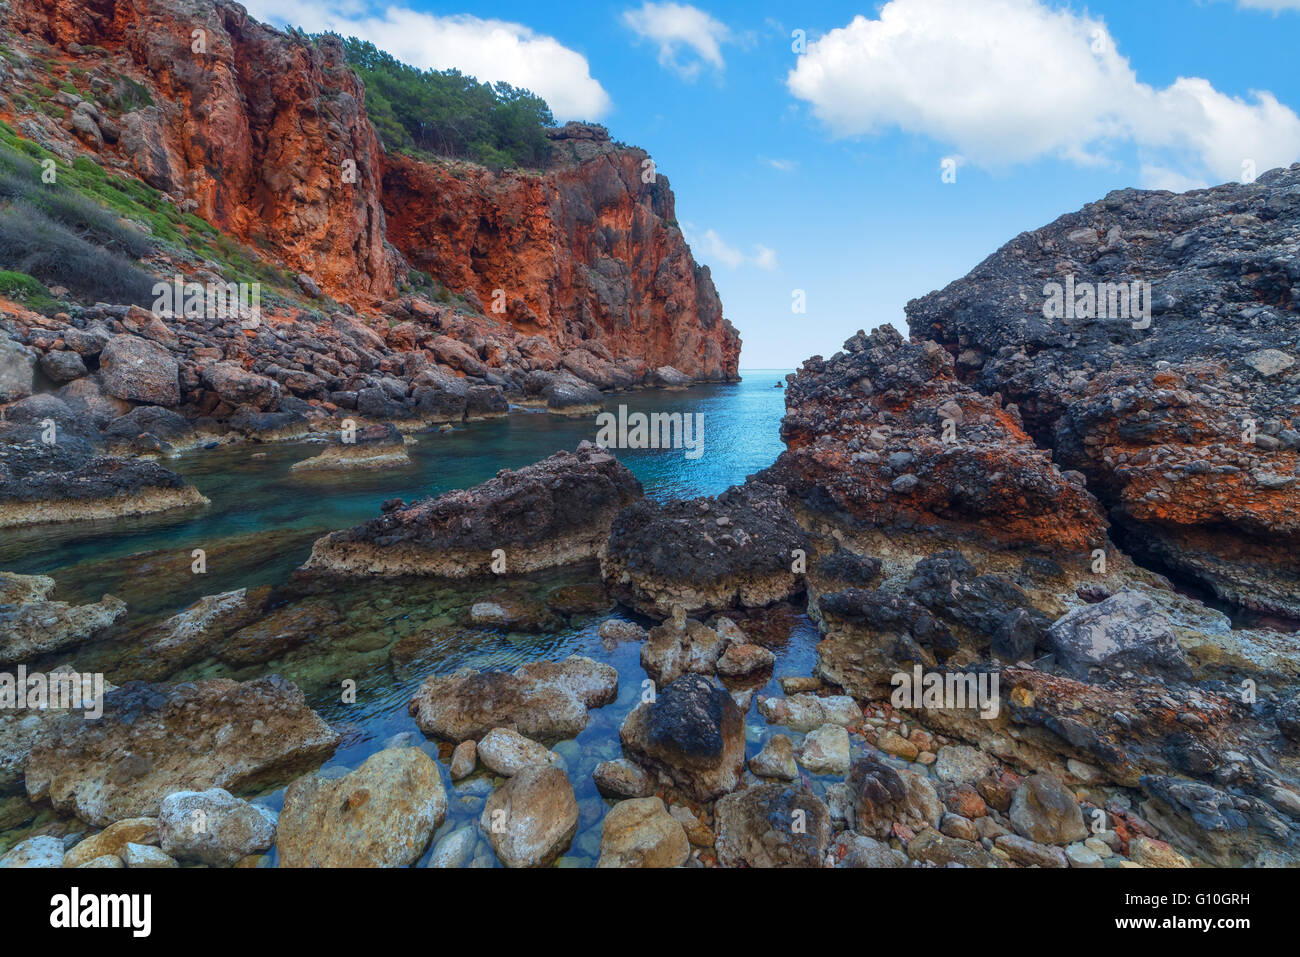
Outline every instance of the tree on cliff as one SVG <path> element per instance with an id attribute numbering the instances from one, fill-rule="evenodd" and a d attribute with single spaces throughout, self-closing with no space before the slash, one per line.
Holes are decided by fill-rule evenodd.
<path id="1" fill-rule="evenodd" d="M 343 40 L 349 63 L 366 85 L 366 110 L 386 149 L 403 152 L 419 152 L 474 160 L 496 169 L 507 166 L 543 167 L 548 164 L 551 148 L 544 131 L 556 122 L 543 98 L 503 82 L 483 83 L 454 69 L 444 71 L 422 70 L 406 65 L 370 43 L 353 37 Z"/>

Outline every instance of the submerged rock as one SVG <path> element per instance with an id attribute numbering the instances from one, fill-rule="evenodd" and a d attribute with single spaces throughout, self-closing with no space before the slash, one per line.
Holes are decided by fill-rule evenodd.
<path id="1" fill-rule="evenodd" d="M 807 554 L 808 540 L 788 509 L 783 489 L 752 481 L 729 489 L 715 498 L 638 502 L 621 511 L 611 527 L 608 545 L 601 555 L 601 574 L 607 586 L 616 597 L 645 614 L 666 617 L 678 606 L 690 613 L 765 606 L 798 594 L 803 588 L 802 576 L 794 570 L 798 557 Z"/>
<path id="2" fill-rule="evenodd" d="M 176 685 L 154 685 L 132 682 L 104 695 L 104 717 L 92 723 L 75 713 L 62 715 L 44 738 L 32 748 L 25 767 L 26 786 L 32 801 L 48 800 L 58 810 L 74 814 L 89 823 L 104 826 L 127 817 L 156 816 L 164 796 L 176 791 L 219 787 L 237 791 L 277 779 L 327 758 L 340 736 L 305 704 L 302 693 L 295 685 L 273 676 L 243 683 L 221 678 Z"/>
<path id="3" fill-rule="evenodd" d="M 456 742 L 481 738 L 497 727 L 511 728 L 532 739 L 557 740 L 574 737 L 586 727 L 589 709 L 611 704 L 617 696 L 618 678 L 616 669 L 585 657 L 573 656 L 561 662 L 532 661 L 513 672 L 479 672 L 469 669 L 427 679 L 410 703 L 410 710 L 420 728 L 428 735 Z"/>
<path id="4" fill-rule="evenodd" d="M 534 741 L 508 728 L 496 728 L 477 742 L 477 756 L 489 770 L 504 777 L 513 776 L 526 767 L 537 765 L 553 765 L 562 763 L 559 755 Z"/>
<path id="5" fill-rule="evenodd" d="M 30 660 L 42 655 L 56 652 L 91 639 L 111 626 L 127 612 L 126 603 L 111 595 L 105 595 L 99 603 L 76 606 L 63 602 L 40 600 L 0 605 L 0 664 Z"/>
<path id="6" fill-rule="evenodd" d="M 341 575 L 429 575 L 463 578 L 500 572 L 516 574 L 592 559 L 608 537 L 610 524 L 618 510 L 643 496 L 641 485 L 612 455 L 584 441 L 575 453 L 561 452 L 531 466 L 513 471 L 503 470 L 498 476 L 473 488 L 389 510 L 379 518 L 350 530 L 335 532 L 316 541 L 305 568 Z"/>
<path id="7" fill-rule="evenodd" d="M 418 748 L 401 748 L 376 752 L 354 771 L 336 779 L 313 775 L 298 779 L 287 789 L 276 841 L 282 867 L 405 867 L 417 862 L 448 812 L 446 795 L 436 763 Z"/>

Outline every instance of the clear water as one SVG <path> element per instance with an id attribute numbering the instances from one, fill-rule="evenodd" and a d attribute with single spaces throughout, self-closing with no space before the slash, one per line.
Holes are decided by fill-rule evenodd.
<path id="1" fill-rule="evenodd" d="M 589 726 L 576 740 L 552 744 L 566 760 L 583 818 L 563 866 L 594 865 L 607 801 L 596 792 L 590 773 L 597 762 L 619 756 L 618 726 L 639 700 L 643 678 L 637 643 L 605 647 L 596 630 L 609 617 L 637 618 L 618 607 L 570 616 L 561 626 L 537 634 L 484 629 L 466 624 L 470 604 L 493 592 L 544 599 L 553 589 L 599 580 L 595 566 L 565 569 L 538 576 L 477 583 L 449 583 L 435 580 L 367 581 L 344 587 L 294 574 L 319 534 L 360 523 L 378 514 L 380 503 L 395 496 L 410 500 L 476 484 L 504 469 L 521 467 L 595 436 L 595 418 L 568 419 L 518 409 L 504 419 L 469 424 L 449 433 L 420 433 L 408 468 L 307 478 L 292 474 L 289 466 L 320 451 L 315 444 L 246 445 L 191 452 L 169 463 L 213 501 L 207 509 L 137 519 L 6 532 L 0 547 L 0 569 L 54 576 L 62 601 L 94 601 L 109 591 L 129 602 L 126 622 L 106 639 L 60 656 L 84 671 L 103 671 L 115 684 L 137 677 L 148 628 L 201 597 L 239 587 L 272 586 L 272 606 L 292 608 L 305 602 L 327 602 L 337 618 L 316 639 L 256 665 L 235 666 L 210 657 L 166 676 L 171 681 L 223 676 L 244 680 L 275 672 L 299 684 L 313 706 L 344 735 L 327 768 L 353 769 L 399 734 L 439 758 L 451 810 L 437 837 L 476 822 L 487 793 L 500 783 L 484 770 L 453 784 L 447 774 L 450 746 L 426 740 L 408 713 L 407 704 L 425 678 L 468 666 L 481 669 L 513 668 L 527 661 L 583 654 L 613 665 L 621 676 L 618 702 L 592 712 Z M 622 450 L 617 453 L 654 498 L 718 493 L 774 461 L 782 448 L 777 430 L 785 408 L 782 370 L 748 370 L 742 383 L 698 387 L 678 392 L 643 392 L 611 397 L 606 408 L 625 404 L 629 411 L 704 413 L 705 452 L 698 460 L 686 459 L 683 450 Z M 773 675 L 759 690 L 777 694 L 782 676 L 811 674 L 818 634 L 803 615 L 786 608 L 742 626 L 779 656 Z M 40 827 L 77 828 L 48 809 L 33 808 L 34 819 L 0 834 L 0 849 Z M 746 719 L 750 756 L 774 733 L 752 707 Z M 207 574 L 193 574 L 191 552 L 200 547 L 207 553 Z M 357 701 L 345 705 L 339 692 L 345 678 L 356 681 Z M 497 866 L 481 835 L 476 853 L 481 866 Z M 278 809 L 284 793 L 281 789 L 258 798 Z"/>

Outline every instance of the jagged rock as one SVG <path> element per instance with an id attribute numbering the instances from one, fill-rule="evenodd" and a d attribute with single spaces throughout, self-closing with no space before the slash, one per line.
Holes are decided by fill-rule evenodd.
<path id="1" fill-rule="evenodd" d="M 847 782 L 854 805 L 854 829 L 863 834 L 883 839 L 889 836 L 894 821 L 938 828 L 943 816 L 943 807 L 933 786 L 927 778 L 915 772 L 895 769 L 868 756 L 853 761 Z"/>
<path id="2" fill-rule="evenodd" d="M 620 729 L 620 737 L 628 755 L 666 782 L 676 786 L 696 800 L 708 801 L 737 788 L 743 772 L 745 745 L 743 716 L 730 695 L 701 676 L 688 673 L 661 690 L 654 701 L 642 703 L 628 715 Z"/>
<path id="3" fill-rule="evenodd" d="M 719 863 L 726 867 L 821 867 L 824 863 L 830 839 L 830 813 L 825 804 L 807 788 L 772 783 L 755 785 L 720 799 L 715 808 L 718 825 L 717 850 Z"/>
<path id="4" fill-rule="evenodd" d="M 1162 775 L 1148 775 L 1141 779 L 1140 786 L 1148 798 L 1142 805 L 1143 815 L 1171 842 L 1184 851 L 1219 867 L 1243 866 L 1264 851 L 1281 851 L 1293 858 L 1300 835 L 1300 827 L 1260 799 L 1220 789 L 1205 783 Z"/>
<path id="5" fill-rule="evenodd" d="M 903 868 L 909 866 L 909 861 L 903 853 L 890 847 L 886 844 L 868 837 L 850 832 L 838 836 L 836 844 L 832 849 L 832 857 L 836 862 L 835 866 L 843 868 Z"/>
<path id="6" fill-rule="evenodd" d="M 1298 450 L 1278 438 L 1296 413 L 1295 334 L 1300 276 L 1295 266 L 1294 235 L 1300 214 L 1295 198 L 1300 172 L 1295 167 L 1263 173 L 1251 184 L 1234 183 L 1186 193 L 1122 190 L 1012 240 L 963 278 L 906 306 L 911 333 L 966 355 L 965 374 L 982 394 L 999 393 L 1018 406 L 1030 432 L 1052 446 L 1063 468 L 1081 471 L 1132 551 L 1203 583 L 1225 600 L 1294 617 L 1300 610 L 1295 558 L 1300 532 L 1300 482 L 1294 481 Z M 1046 310 L 1048 283 L 1071 287 L 1086 310 Z M 1138 287 L 1143 308 L 1133 312 L 1132 283 L 1150 283 L 1149 292 Z M 1259 443 L 1243 439 L 1246 421 L 1259 423 Z M 1087 311 L 1089 295 L 1099 308 Z"/>
<path id="7" fill-rule="evenodd" d="M 348 531 L 335 532 L 317 541 L 305 568 L 337 574 L 356 575 L 431 574 L 457 579 L 491 572 L 497 549 L 503 551 L 507 570 L 515 574 L 591 559 L 608 535 L 609 526 L 619 509 L 644 495 L 639 481 L 611 455 L 584 441 L 575 453 L 562 452 L 524 469 L 500 472 L 497 477 L 477 486 L 386 512 L 382 517 Z"/>
<path id="8" fill-rule="evenodd" d="M 667 810 L 662 800 L 656 797 L 620 801 L 607 813 L 602 823 L 600 854 L 596 867 L 637 868 L 665 868 L 678 867 L 685 863 L 690 853 L 690 844 L 683 826 Z"/>
<path id="9" fill-rule="evenodd" d="M 1047 644 L 1056 655 L 1058 665 L 1077 678 L 1086 680 L 1095 668 L 1113 671 L 1129 670 L 1160 675 L 1174 679 L 1189 679 L 1191 671 L 1168 620 L 1151 600 L 1139 592 L 1125 590 L 1097 604 L 1075 609 L 1056 621 L 1047 633 Z"/>
<path id="10" fill-rule="evenodd" d="M 776 661 L 776 655 L 758 644 L 730 644 L 717 663 L 717 673 L 723 677 L 734 678 L 744 678 L 771 671 Z"/>
<path id="11" fill-rule="evenodd" d="M 588 710 L 612 703 L 617 695 L 617 670 L 584 657 L 573 656 L 561 662 L 532 662 L 512 672 L 478 672 L 465 668 L 450 675 L 429 677 L 411 701 L 409 710 L 424 733 L 455 742 L 480 739 L 494 728 L 507 727 L 534 739 L 557 740 L 575 737 L 587 726 Z"/>
<path id="12" fill-rule="evenodd" d="M 78 713 L 61 715 L 47 736 L 32 747 L 25 770 L 27 792 L 33 801 L 48 800 L 58 810 L 71 813 L 92 824 L 104 826 L 125 818 L 157 814 L 163 797 L 177 790 L 218 787 L 239 790 L 281 778 L 304 766 L 320 763 L 334 748 L 339 736 L 304 703 L 302 692 L 292 684 L 275 676 L 242 683 L 222 678 L 177 685 L 154 685 L 130 682 L 104 696 L 104 715 L 98 722 L 88 722 Z"/>
<path id="13" fill-rule="evenodd" d="M 578 826 L 579 810 L 572 786 L 564 772 L 554 766 L 530 766 L 523 769 L 487 798 L 480 823 L 502 863 L 511 868 L 547 866 L 568 848 Z"/>
<path id="14" fill-rule="evenodd" d="M 417 861 L 447 814 L 447 799 L 436 763 L 418 748 L 395 748 L 375 753 L 353 772 L 336 779 L 313 774 L 296 780 L 286 791 L 276 841 L 281 867 L 404 867 Z"/>
<path id="15" fill-rule="evenodd" d="M 76 606 L 54 601 L 36 601 L 0 605 L 0 663 L 18 662 L 55 652 L 90 639 L 109 628 L 127 612 L 127 603 L 111 595 L 105 595 L 99 603 Z"/>
<path id="16" fill-rule="evenodd" d="M 249 371 L 238 363 L 226 361 L 212 364 L 204 370 L 202 376 L 204 383 L 222 399 L 234 406 L 246 406 L 257 411 L 274 411 L 278 408 L 282 392 L 278 383 L 266 377 Z"/>
<path id="17" fill-rule="evenodd" d="M 666 618 L 677 606 L 689 613 L 764 606 L 797 595 L 803 588 L 802 576 L 793 571 L 798 552 L 807 553 L 808 539 L 788 509 L 782 489 L 753 482 L 731 488 L 715 498 L 655 502 L 644 499 L 622 510 L 612 524 L 607 546 L 601 555 L 601 575 L 613 595 L 645 614 Z"/>
<path id="18" fill-rule="evenodd" d="M 213 788 L 202 792 L 180 791 L 171 793 L 161 801 L 158 822 L 159 844 L 170 857 L 217 866 L 234 864 L 246 856 L 268 850 L 275 842 L 277 814 L 271 809 L 236 798 L 223 788 Z"/>
<path id="19" fill-rule="evenodd" d="M 147 648 L 146 653 L 151 673 L 166 673 L 207 656 L 230 634 L 246 625 L 261 614 L 264 592 L 250 593 L 243 588 L 203 598 L 154 628 L 146 637 Z"/>
<path id="20" fill-rule="evenodd" d="M 640 661 L 647 674 L 661 687 L 670 684 L 684 673 L 711 675 L 717 670 L 717 663 L 730 643 L 730 639 L 694 619 L 682 618 L 678 609 L 672 618 L 651 629 L 641 649 Z"/>
<path id="21" fill-rule="evenodd" d="M 1044 547 L 1084 555 L 1105 542 L 1105 518 L 1087 491 L 1064 475 L 1027 435 L 1014 411 L 957 381 L 952 355 L 934 343 L 906 343 L 895 329 L 883 325 L 868 336 L 859 335 L 845 344 L 846 351 L 826 361 L 817 356 L 806 362 L 785 391 L 787 412 L 780 431 L 787 448 L 774 465 L 757 476 L 764 481 L 784 485 L 805 509 L 866 527 L 925 531 L 954 538 L 969 534 L 980 541 L 1008 547 Z"/>

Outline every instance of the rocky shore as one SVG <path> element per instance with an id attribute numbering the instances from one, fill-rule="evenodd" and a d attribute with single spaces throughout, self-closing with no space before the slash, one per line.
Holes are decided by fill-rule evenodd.
<path id="1" fill-rule="evenodd" d="M 811 358 L 787 380 L 783 454 L 767 469 L 713 497 L 652 499 L 614 453 L 587 443 L 464 489 L 410 503 L 391 498 L 369 522 L 323 535 L 294 574 L 134 618 L 125 598 L 67 601 L 52 578 L 0 573 L 0 664 L 64 675 L 75 664 L 108 673 L 100 717 L 17 703 L 0 711 L 0 867 L 412 866 L 1168 868 L 1296 866 L 1300 833 L 1300 659 L 1293 618 L 1300 604 L 1294 552 L 1296 241 L 1300 167 L 1192 195 L 1119 193 L 1011 244 L 965 279 L 910 306 L 911 342 L 889 326 L 851 336 L 836 356 Z M 83 515 L 110 501 L 121 514 L 150 501 L 199 506 L 201 496 L 153 458 L 231 436 L 330 435 L 329 446 L 297 472 L 400 467 L 410 424 L 500 415 L 516 396 L 558 412 L 592 408 L 628 365 L 589 345 L 516 376 L 433 334 L 436 323 L 403 318 L 382 334 L 343 313 L 312 329 L 326 348 L 304 346 L 299 325 L 205 331 L 239 346 L 265 341 L 262 357 L 169 351 L 166 332 L 202 333 L 104 306 L 95 326 L 69 318 L 11 338 L 0 477 L 0 516 Z M 1041 291 L 1060 270 L 1153 282 L 1150 327 L 1045 319 Z M 301 347 L 351 365 L 317 384 L 262 361 Z M 87 371 L 52 391 L 38 377 L 77 364 L 48 356 L 70 347 Z M 675 387 L 690 379 L 662 368 L 632 380 Z"/>

